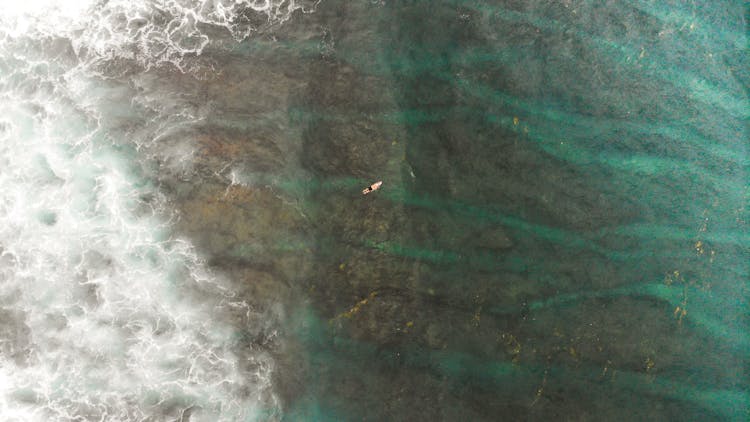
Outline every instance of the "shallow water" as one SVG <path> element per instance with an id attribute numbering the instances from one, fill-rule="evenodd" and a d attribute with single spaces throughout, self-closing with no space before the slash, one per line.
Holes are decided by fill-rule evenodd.
<path id="1" fill-rule="evenodd" d="M 77 7 L 5 11 L 1 53 L 2 109 L 0 272 L 0 412 L 12 420 L 744 420 L 750 416 L 747 374 L 750 261 L 749 205 L 747 6 L 737 2 L 675 2 L 349 1 L 298 2 L 112 2 Z M 381 190 L 362 197 L 360 189 L 383 179 Z"/>

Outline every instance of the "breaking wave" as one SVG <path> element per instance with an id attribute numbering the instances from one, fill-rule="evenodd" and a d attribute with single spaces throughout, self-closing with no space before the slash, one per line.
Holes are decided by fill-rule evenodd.
<path id="1" fill-rule="evenodd" d="M 25 2 L 4 10 L 0 16 L 0 180 L 0 412 L 5 420 L 30 421 L 65 420 L 175 420 L 212 421 L 280 418 L 280 406 L 270 384 L 275 362 L 265 350 L 248 344 L 247 338 L 272 342 L 276 335 L 269 310 L 260 311 L 234 295 L 233 281 L 211 271 L 189 240 L 172 235 L 172 214 L 164 198 L 149 177 L 152 163 L 137 152 L 138 145 L 157 138 L 167 116 L 155 111 L 170 105 L 137 106 L 130 88 L 112 80 L 120 70 L 134 66 L 139 72 L 165 65 L 190 73 L 207 65 L 198 58 L 212 42 L 236 42 L 287 21 L 295 11 L 311 12 L 318 1 L 275 0 L 255 1 L 206 0 L 69 2 L 44 0 Z M 191 111 L 168 110 L 182 122 L 193 118 Z M 122 129 L 143 125 L 138 131 Z"/>
<path id="2" fill-rule="evenodd" d="M 133 62 L 146 69 L 156 66 L 171 65 L 184 72 L 210 66 L 195 60 L 211 42 L 221 39 L 228 33 L 233 41 L 241 41 L 252 35 L 275 27 L 289 20 L 295 12 L 310 13 L 321 0 L 197 0 L 133 1 L 123 0 L 66 2 L 49 0 L 33 0 L 8 9 L 0 20 L 5 28 L 5 36 L 49 37 L 69 39 L 76 55 L 82 63 L 91 68 L 117 62 Z"/>

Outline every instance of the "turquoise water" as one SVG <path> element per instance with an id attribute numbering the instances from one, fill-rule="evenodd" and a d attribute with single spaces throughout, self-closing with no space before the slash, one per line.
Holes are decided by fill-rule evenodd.
<path id="1" fill-rule="evenodd" d="M 750 229 L 748 4 L 735 1 L 371 1 L 167 2 L 110 0 L 63 10 L 51 0 L 45 9 L 20 5 L 0 12 L 0 165 L 0 381 L 0 414 L 20 420 L 340 421 L 625 420 L 750 420 Z M 361 190 L 380 179 L 382 188 L 363 197 Z"/>
<path id="2" fill-rule="evenodd" d="M 304 125 L 305 165 L 319 181 L 309 186 L 288 185 L 308 192 L 306 206 L 314 217 L 315 276 L 308 281 L 311 305 L 299 314 L 295 332 L 305 352 L 307 386 L 295 401 L 289 420 L 582 420 L 745 420 L 750 404 L 747 379 L 750 234 L 748 230 L 748 135 L 746 7 L 738 3 L 672 4 L 662 3 L 411 1 L 372 5 L 321 5 L 320 14 L 329 13 L 334 52 L 314 66 L 307 95 L 290 109 L 295 123 Z M 383 191 L 357 199 L 357 188 L 384 179 Z"/>

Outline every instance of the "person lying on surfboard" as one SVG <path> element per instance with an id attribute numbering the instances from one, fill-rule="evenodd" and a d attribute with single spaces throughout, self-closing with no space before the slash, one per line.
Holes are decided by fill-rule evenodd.
<path id="1" fill-rule="evenodd" d="M 379 189 L 381 186 L 383 182 L 381 181 L 377 181 L 379 182 L 376 182 L 371 185 L 363 190 L 362 192 L 364 195 L 369 194 L 369 193 Z"/>

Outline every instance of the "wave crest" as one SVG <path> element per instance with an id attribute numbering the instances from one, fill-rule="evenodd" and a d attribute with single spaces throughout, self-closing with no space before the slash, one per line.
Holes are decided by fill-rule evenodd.
<path id="1" fill-rule="evenodd" d="M 2 38 L 24 36 L 34 38 L 53 37 L 70 39 L 79 60 L 93 69 L 112 68 L 109 63 L 133 62 L 140 69 L 172 64 L 183 73 L 212 67 L 209 60 L 197 60 L 209 44 L 229 35 L 231 41 L 241 41 L 255 34 L 272 30 L 290 19 L 295 12 L 308 13 L 314 11 L 320 0 L 192 0 L 144 1 L 114 0 L 76 5 L 74 14 L 62 1 L 42 0 L 43 6 L 16 10 L 0 18 L 5 29 L 0 30 Z"/>

